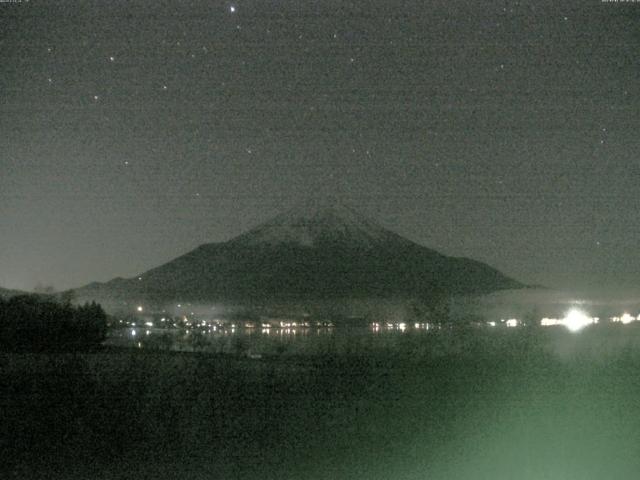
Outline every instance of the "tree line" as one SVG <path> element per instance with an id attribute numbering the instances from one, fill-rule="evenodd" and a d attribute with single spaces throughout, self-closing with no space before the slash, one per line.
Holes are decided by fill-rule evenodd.
<path id="1" fill-rule="evenodd" d="M 86 349 L 99 345 L 106 338 L 107 328 L 107 317 L 102 307 L 94 302 L 75 307 L 68 301 L 59 302 L 51 298 L 34 295 L 21 295 L 6 299 L 0 298 L 0 349 L 7 351 L 45 351 L 58 350 L 62 351 Z"/>

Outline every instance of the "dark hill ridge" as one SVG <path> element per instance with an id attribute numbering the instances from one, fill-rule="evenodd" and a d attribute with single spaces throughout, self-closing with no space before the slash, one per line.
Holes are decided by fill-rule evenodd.
<path id="1" fill-rule="evenodd" d="M 276 300 L 297 300 L 362 297 L 428 297 L 435 291 L 448 294 L 481 293 L 523 286 L 485 264 L 470 259 L 449 257 L 410 241 L 388 230 L 344 205 L 329 205 L 320 203 L 296 207 L 227 242 L 206 244 L 161 266 L 148 271 L 133 279 L 115 279 L 109 282 L 91 284 L 76 291 L 79 300 L 94 299 L 100 301 L 145 301 L 159 303 L 178 301 L 195 301 L 268 302 Z"/>
<path id="2" fill-rule="evenodd" d="M 28 293 L 26 292 L 15 290 L 5 289 L 0 287 L 0 298 L 1 298 L 7 299 L 15 296 L 24 295 Z"/>

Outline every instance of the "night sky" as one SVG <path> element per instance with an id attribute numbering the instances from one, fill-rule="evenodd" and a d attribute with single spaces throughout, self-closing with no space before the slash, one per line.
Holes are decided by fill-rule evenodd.
<path id="1" fill-rule="evenodd" d="M 37 283 L 62 289 L 121 276 L 128 277 L 163 263 L 203 243 L 227 240 L 310 196 L 333 195 L 408 238 L 449 255 L 466 256 L 484 261 L 521 281 L 588 291 L 640 291 L 640 64 L 640 3 L 607 3 L 600 0 L 554 1 L 244 0 L 233 3 L 213 1 L 28 1 L 0 3 L 0 286 L 32 290 Z"/>

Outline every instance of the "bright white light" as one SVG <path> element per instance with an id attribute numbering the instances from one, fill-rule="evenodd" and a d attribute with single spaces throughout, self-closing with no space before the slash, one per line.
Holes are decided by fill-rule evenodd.
<path id="1" fill-rule="evenodd" d="M 137 309 L 138 312 L 142 312 L 143 311 L 143 307 L 142 306 L 138 306 Z"/>
<path id="2" fill-rule="evenodd" d="M 546 317 L 541 319 L 541 326 L 549 326 L 562 325 L 563 321 L 559 319 L 555 318 L 548 318 Z"/>
<path id="3" fill-rule="evenodd" d="M 490 321 L 486 323 L 491 327 L 495 327 L 496 326 L 496 322 L 494 321 Z"/>
<path id="4" fill-rule="evenodd" d="M 620 318 L 620 322 L 624 324 L 626 324 L 630 323 L 636 319 L 629 314 L 625 312 Z"/>
<path id="5" fill-rule="evenodd" d="M 588 325 L 594 321 L 583 312 L 576 309 L 572 309 L 566 315 L 562 322 L 571 332 L 576 332 Z"/>
<path id="6" fill-rule="evenodd" d="M 153 322 L 145 322 L 145 325 L 149 327 L 153 327 L 154 326 Z"/>
<path id="7" fill-rule="evenodd" d="M 235 13 L 236 11 L 236 7 L 232 5 L 232 6 L 229 7 L 229 9 L 231 13 Z"/>
<path id="8" fill-rule="evenodd" d="M 511 319 L 506 320 L 506 326 L 511 328 L 519 326 L 518 325 L 518 320 L 513 318 Z"/>

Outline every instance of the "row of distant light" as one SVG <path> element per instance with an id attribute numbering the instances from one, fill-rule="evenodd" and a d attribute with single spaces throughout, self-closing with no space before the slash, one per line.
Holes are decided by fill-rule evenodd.
<path id="1" fill-rule="evenodd" d="M 372 322 L 370 326 L 374 332 L 379 332 L 383 328 L 387 330 L 396 329 L 402 332 L 406 331 L 409 326 L 407 323 L 403 322 L 396 323 L 386 322 L 382 323 L 376 322 Z M 430 327 L 428 323 L 415 323 L 411 325 L 413 325 L 414 329 L 420 329 L 429 330 Z"/>
<path id="2" fill-rule="evenodd" d="M 540 326 L 553 326 L 560 325 L 564 326 L 571 331 L 576 332 L 589 325 L 599 323 L 599 317 L 590 317 L 579 309 L 571 309 L 563 319 L 545 317 L 541 319 Z M 625 325 L 635 321 L 640 321 L 640 314 L 636 318 L 625 312 L 621 317 L 613 317 L 609 320 L 616 323 L 621 323 Z M 519 326 L 520 322 L 518 319 L 512 318 L 506 320 L 502 319 L 501 322 L 511 328 Z M 429 324 L 420 324 L 416 323 L 414 328 L 418 329 L 423 328 L 429 330 Z M 406 323 L 400 323 L 396 326 L 403 332 L 406 328 Z M 373 326 L 374 330 L 380 330 L 380 324 L 374 322 Z M 488 326 L 496 327 L 496 322 L 492 321 L 488 322 Z M 144 307 L 138 306 L 136 311 L 142 312 Z M 397 325 L 387 323 L 386 327 L 394 327 Z M 284 327 L 297 326 L 294 322 L 293 325 L 280 325 Z M 262 328 L 269 328 L 272 326 L 263 324 Z M 153 326 L 152 322 L 147 322 L 146 326 Z M 186 316 L 183 320 L 187 321 Z"/>
<path id="3" fill-rule="evenodd" d="M 589 316 L 580 310 L 576 309 L 571 309 L 564 318 L 544 318 L 540 321 L 541 326 L 553 326 L 560 325 L 564 326 L 572 332 L 576 332 L 589 325 L 596 324 L 599 322 L 599 318 Z M 640 321 L 640 315 L 635 317 L 625 312 L 621 317 L 613 317 L 609 320 L 616 323 L 628 324 L 635 321 Z M 508 327 L 516 327 L 520 324 L 519 320 L 514 318 L 501 321 Z M 496 322 L 488 322 L 489 326 L 496 327 Z"/>

